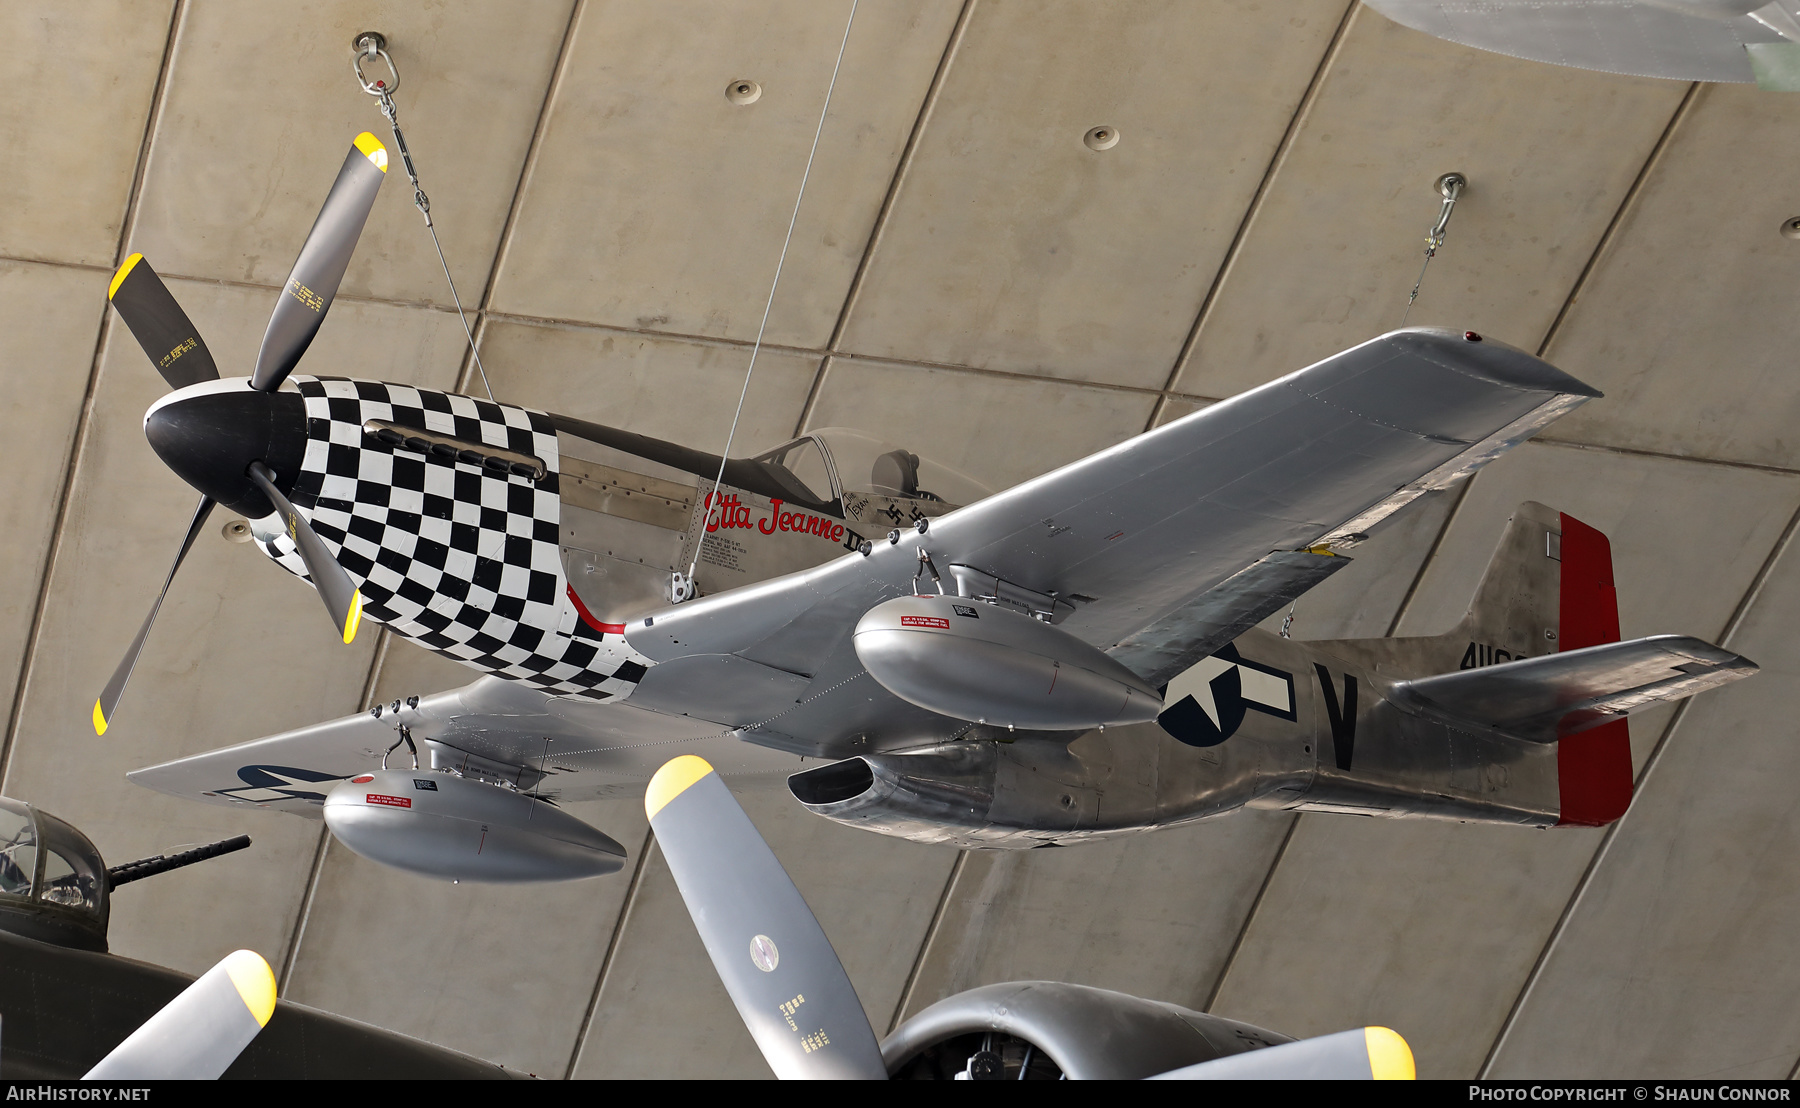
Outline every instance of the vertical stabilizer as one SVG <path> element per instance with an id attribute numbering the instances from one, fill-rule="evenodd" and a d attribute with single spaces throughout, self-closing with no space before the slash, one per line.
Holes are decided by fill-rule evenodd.
<path id="1" fill-rule="evenodd" d="M 1619 641 L 1620 630 L 1609 540 L 1603 533 L 1566 514 L 1539 503 L 1526 502 L 1515 511 L 1463 618 L 1451 632 L 1434 636 L 1313 643 L 1319 649 L 1368 664 L 1390 679 L 1410 680 L 1555 654 Z M 1628 724 L 1623 717 L 1559 739 L 1556 750 L 1559 826 L 1602 826 L 1620 817 L 1630 803 L 1633 784 Z"/>
<path id="2" fill-rule="evenodd" d="M 1560 511 L 1529 501 L 1515 512 L 1456 635 L 1464 641 L 1460 670 L 1620 641 L 1620 630 L 1610 544 L 1605 534 Z M 1600 826 L 1616 820 L 1627 808 L 1633 789 L 1628 723 L 1623 718 L 1560 740 L 1557 751 L 1561 825 Z"/>
<path id="3" fill-rule="evenodd" d="M 1561 548 L 1564 515 L 1544 505 L 1529 501 L 1516 509 L 1477 589 L 1465 617 L 1450 637 L 1463 642 L 1456 668 L 1464 670 L 1559 651 Z"/>

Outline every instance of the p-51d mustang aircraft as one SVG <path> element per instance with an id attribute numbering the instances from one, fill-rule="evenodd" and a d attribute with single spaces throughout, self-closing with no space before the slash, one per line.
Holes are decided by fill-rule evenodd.
<path id="1" fill-rule="evenodd" d="M 246 516 L 267 555 L 316 586 L 347 641 L 362 615 L 487 674 L 469 686 L 131 773 L 140 784 L 200 800 L 321 816 L 353 851 L 436 876 L 505 881 L 582 877 L 619 868 L 624 850 L 551 803 L 639 790 L 671 755 L 701 754 L 724 776 L 788 773 L 795 797 L 828 818 L 914 839 L 1016 848 L 1145 830 L 1253 805 L 1536 825 L 1607 823 L 1631 793 L 1623 714 L 1751 673 L 1749 662 L 1697 640 L 1665 637 L 1620 644 L 1605 536 L 1537 505 L 1518 514 L 1467 622 L 1449 637 L 1301 644 L 1254 632 L 1253 626 L 1348 562 L 1343 552 L 1416 497 L 1457 481 L 1597 393 L 1541 360 L 1471 332 L 1399 330 L 996 495 L 912 452 L 855 431 L 821 430 L 755 458 L 731 460 L 595 423 L 409 386 L 291 373 L 328 309 L 385 169 L 385 150 L 367 133 L 357 139 L 279 299 L 251 378 L 220 378 L 202 340 L 146 262 L 134 255 L 114 279 L 110 300 L 175 389 L 148 410 L 145 431 L 163 461 L 203 494 L 183 554 L 217 501 Z M 104 731 L 151 625 L 147 622 L 94 710 Z M 387 769 L 402 742 L 413 767 Z"/>

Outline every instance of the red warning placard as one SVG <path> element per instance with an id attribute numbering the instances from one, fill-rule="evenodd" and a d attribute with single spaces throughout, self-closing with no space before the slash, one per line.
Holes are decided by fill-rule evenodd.
<path id="1" fill-rule="evenodd" d="M 950 625 L 949 620 L 945 618 L 925 616 L 902 615 L 901 620 L 902 627 L 922 627 L 938 629 L 949 629 Z"/>

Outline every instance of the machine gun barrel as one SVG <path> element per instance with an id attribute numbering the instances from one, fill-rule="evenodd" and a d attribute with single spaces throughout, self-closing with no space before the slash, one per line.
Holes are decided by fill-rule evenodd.
<path id="1" fill-rule="evenodd" d="M 109 891 L 127 883 L 247 848 L 252 840 L 246 835 L 239 835 L 228 839 L 197 847 L 171 855 L 160 855 L 134 861 L 108 868 L 107 875 Z"/>

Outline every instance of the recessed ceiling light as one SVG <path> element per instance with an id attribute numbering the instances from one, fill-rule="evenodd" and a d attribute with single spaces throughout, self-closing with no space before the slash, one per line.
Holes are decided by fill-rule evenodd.
<path id="1" fill-rule="evenodd" d="M 756 102 L 760 97 L 762 90 L 760 84 L 754 81 L 745 79 L 737 79 L 728 83 L 725 92 L 727 100 L 734 104 L 741 105 L 746 105 Z"/>
<path id="2" fill-rule="evenodd" d="M 1117 144 L 1119 137 L 1118 130 L 1114 127 L 1103 125 L 1089 130 L 1084 137 L 1084 144 L 1091 149 L 1097 151 L 1102 151 L 1110 149 Z"/>

